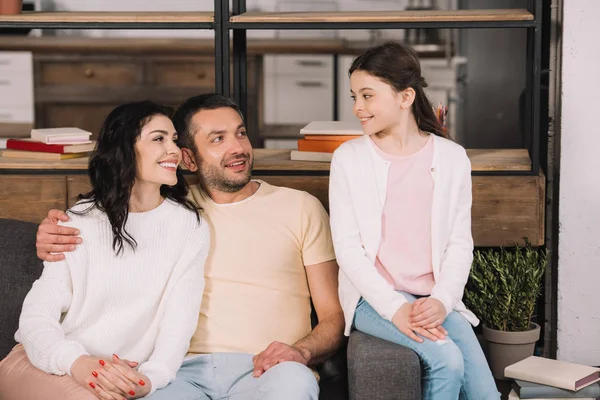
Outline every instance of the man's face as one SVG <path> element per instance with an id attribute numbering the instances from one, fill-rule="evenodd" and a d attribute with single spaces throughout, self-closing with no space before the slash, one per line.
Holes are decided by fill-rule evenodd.
<path id="1" fill-rule="evenodd" d="M 234 193 L 241 190 L 250 182 L 253 163 L 253 154 L 251 145 L 246 133 L 246 128 L 240 116 L 234 109 L 227 107 L 210 110 L 201 110 L 192 117 L 190 130 L 194 135 L 194 139 L 198 152 L 197 160 L 201 177 L 205 184 L 207 189 L 230 193 Z"/>

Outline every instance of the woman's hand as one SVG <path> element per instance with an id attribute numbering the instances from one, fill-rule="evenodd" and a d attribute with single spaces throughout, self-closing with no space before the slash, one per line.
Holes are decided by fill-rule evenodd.
<path id="1" fill-rule="evenodd" d="M 410 322 L 410 316 L 413 312 L 414 305 L 408 302 L 400 307 L 392 319 L 392 323 L 403 333 L 413 340 L 422 343 L 423 341 L 423 337 L 436 342 L 439 339 L 446 339 L 447 331 L 441 326 L 429 329 L 426 329 L 422 327 L 415 327 Z M 417 336 L 418 333 L 422 337 Z"/>
<path id="2" fill-rule="evenodd" d="M 108 381 L 102 371 L 103 368 L 100 362 L 102 359 L 96 357 L 86 356 L 79 356 L 73 363 L 71 367 L 71 375 L 81 385 L 96 395 L 99 399 L 114 400 L 122 400 L 131 398 L 131 396 L 127 396 L 130 389 L 124 381 L 121 385 L 125 390 L 119 389 Z"/>
<path id="3" fill-rule="evenodd" d="M 126 360 L 121 360 L 118 356 L 113 354 L 111 362 L 105 361 L 103 365 L 103 372 L 110 383 L 116 386 L 126 381 L 131 391 L 126 394 L 128 394 L 127 399 L 136 399 L 144 397 L 151 391 L 152 386 L 150 381 L 147 376 L 134 369 L 137 365 L 137 362 L 133 362 Z M 117 386 L 120 388 L 123 386 Z"/>
<path id="4" fill-rule="evenodd" d="M 416 300 L 413 304 L 413 310 L 410 316 L 410 321 L 413 327 L 419 327 L 427 329 L 440 328 L 446 317 L 446 310 L 443 304 L 437 299 L 430 297 L 423 297 Z"/>

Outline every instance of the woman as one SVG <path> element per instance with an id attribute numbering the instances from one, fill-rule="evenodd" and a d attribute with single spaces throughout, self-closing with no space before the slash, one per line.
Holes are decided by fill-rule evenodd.
<path id="1" fill-rule="evenodd" d="M 195 330 L 204 286 L 203 270 L 209 246 L 209 231 L 194 204 L 187 200 L 187 184 L 178 168 L 182 151 L 176 146 L 177 134 L 170 119 L 171 109 L 146 101 L 119 106 L 109 114 L 101 129 L 97 145 L 88 165 L 92 191 L 79 197 L 79 201 L 69 212 L 71 219 L 66 225 L 79 228 L 83 243 L 67 255 L 64 261 L 45 263 L 42 275 L 33 285 L 24 302 L 16 339 L 20 343 L 0 364 L 3 399 L 128 399 L 141 398 L 165 386 L 173 379 L 185 356 L 190 339 Z"/>

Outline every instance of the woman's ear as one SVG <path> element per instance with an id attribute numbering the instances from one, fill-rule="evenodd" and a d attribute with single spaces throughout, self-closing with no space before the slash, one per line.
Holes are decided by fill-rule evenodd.
<path id="1" fill-rule="evenodd" d="M 196 162 L 196 158 L 195 157 L 194 152 L 187 148 L 183 148 L 181 149 L 182 153 L 182 161 L 184 165 L 188 170 L 192 172 L 196 172 L 198 170 L 198 166 Z"/>
<path id="2" fill-rule="evenodd" d="M 400 93 L 401 99 L 400 105 L 402 109 L 410 109 L 410 108 L 414 102 L 416 94 L 415 90 L 413 88 L 409 87 L 408 87 Z"/>

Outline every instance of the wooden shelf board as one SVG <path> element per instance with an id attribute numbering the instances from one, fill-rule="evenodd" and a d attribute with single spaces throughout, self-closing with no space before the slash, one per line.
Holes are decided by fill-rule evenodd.
<path id="1" fill-rule="evenodd" d="M 374 22 L 486 22 L 509 21 L 531 21 L 535 18 L 530 12 L 524 9 L 485 9 L 483 10 L 434 10 L 412 11 L 357 11 L 335 12 L 250 12 L 231 17 L 229 22 L 236 23 L 302 23 L 327 22 L 334 23 L 363 22 L 367 23 Z"/>
<path id="2" fill-rule="evenodd" d="M 22 14 L 16 15 L 0 15 L 0 22 L 44 23 L 148 23 L 214 23 L 214 12 L 23 12 Z"/>
<path id="3" fill-rule="evenodd" d="M 527 149 L 468 149 L 467 153 L 471 161 L 473 171 L 527 171 L 531 169 L 531 163 Z M 290 161 L 290 150 L 255 149 L 255 171 L 328 171 L 330 167 L 329 163 L 324 162 Z M 87 170 L 88 159 L 84 158 L 56 161 L 50 161 L 4 158 L 0 157 L 0 170 Z"/>

